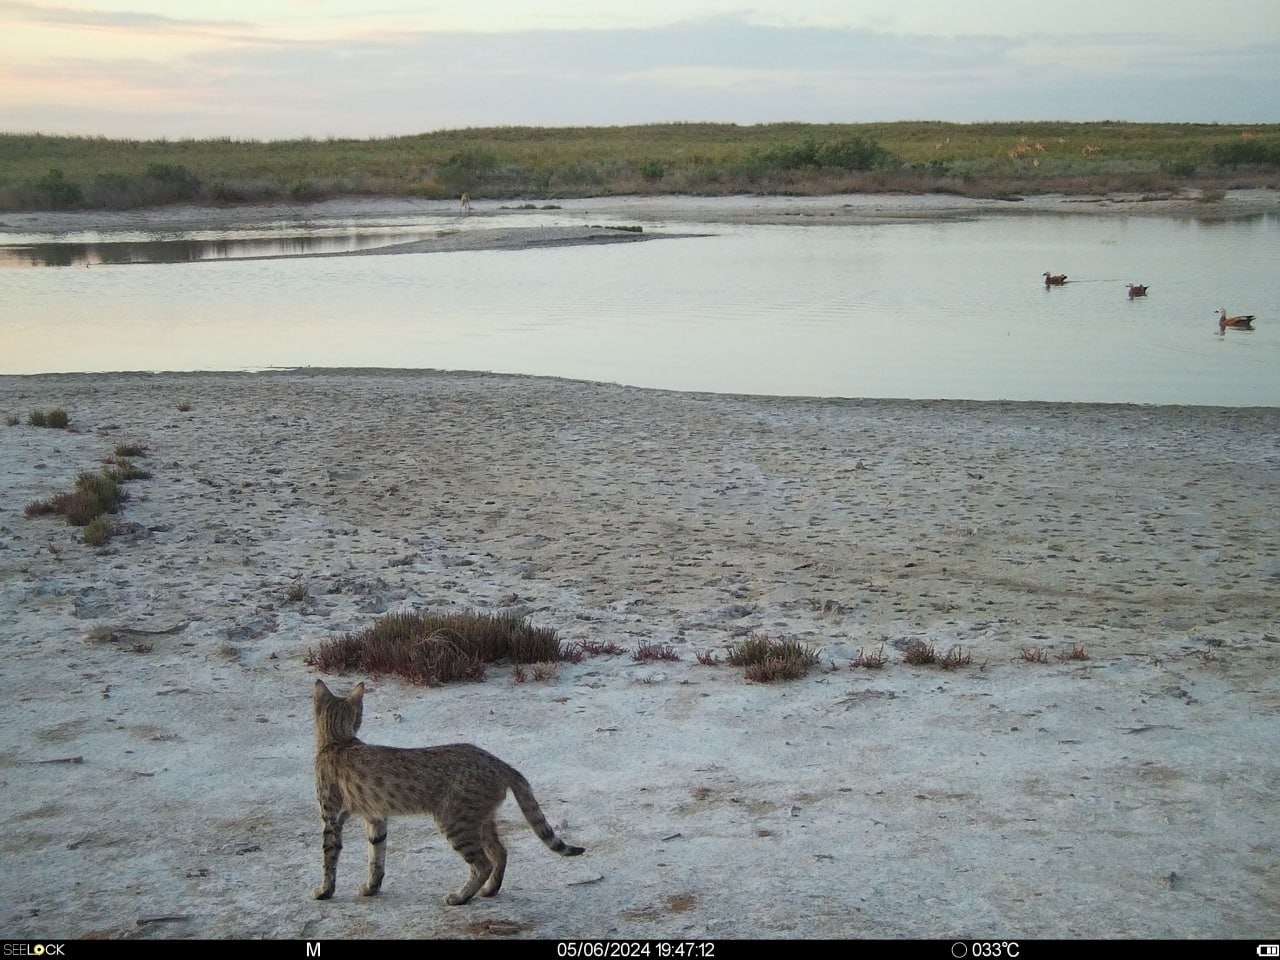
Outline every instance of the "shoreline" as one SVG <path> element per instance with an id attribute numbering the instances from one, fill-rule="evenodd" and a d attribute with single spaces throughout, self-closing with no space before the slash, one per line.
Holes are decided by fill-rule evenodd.
<path id="1" fill-rule="evenodd" d="M 8 624 L 0 674 L 18 694 L 0 750 L 10 868 L 0 872 L 0 927 L 16 938 L 404 937 L 933 938 L 1265 937 L 1274 924 L 1280 814 L 1271 798 L 1280 763 L 1271 747 L 1280 700 L 1274 590 L 1280 579 L 1280 410 L 988 401 L 834 400 L 683 393 L 532 376 L 395 370 L 0 376 L 0 414 L 64 406 L 71 431 L 0 426 L 9 487 L 0 508 L 0 608 Z M 509 803 L 499 816 L 513 856 L 501 896 L 455 909 L 439 903 L 465 870 L 427 819 L 394 818 L 384 895 L 360 899 L 365 843 L 352 822 L 333 901 L 308 900 L 322 863 L 311 766 L 309 650 L 394 610 L 516 611 L 571 642 L 614 642 L 625 652 L 558 664 L 547 682 L 521 682 L 500 666 L 482 683 L 422 689 L 389 677 L 322 677 L 336 693 L 368 680 L 364 739 L 401 746 L 472 741 L 522 769 L 557 832 L 588 850 L 570 862 L 548 855 Z M 24 504 L 64 489 L 124 442 L 146 444 L 152 479 L 130 483 L 117 537 L 97 552 L 59 519 L 22 517 Z M 756 633 L 822 648 L 820 668 L 789 684 L 751 684 L 722 660 L 728 646 Z M 971 656 L 954 671 L 903 662 L 911 640 Z M 646 642 L 673 646 L 679 661 L 639 662 L 631 653 Z M 887 655 L 879 671 L 853 666 L 862 651 Z"/>
<path id="2" fill-rule="evenodd" d="M 438 225 L 438 236 L 410 244 L 337 253 L 290 254 L 297 257 L 338 256 L 488 250 L 513 250 L 536 246 L 640 241 L 701 235 L 679 231 L 681 225 L 747 224 L 864 225 L 1042 214 L 1119 217 L 1148 216 L 1217 220 L 1280 213 L 1280 191 L 1253 189 L 1228 192 L 1223 199 L 1205 203 L 1195 194 L 1155 198 L 1127 194 L 1087 196 L 1046 195 L 1004 200 L 983 200 L 944 195 L 733 196 L 729 197 L 659 196 L 610 197 L 556 200 L 536 207 L 511 201 L 474 201 L 472 214 L 460 214 L 456 201 L 432 201 L 391 198 L 337 198 L 305 204 L 273 204 L 226 207 L 171 206 L 132 211 L 28 212 L 0 214 L 0 240 L 16 234 L 61 234 L 73 232 L 144 233 L 314 226 L 316 221 L 350 221 L 353 227 L 389 219 L 407 219 Z M 545 224 L 543 220 L 584 220 L 601 217 L 622 221 L 608 224 Z M 495 218 L 529 220 L 529 225 L 485 226 Z M 630 233 L 618 228 L 639 223 L 645 232 Z M 668 225 L 678 229 L 653 233 L 652 228 Z"/>
<path id="3" fill-rule="evenodd" d="M 542 374 L 479 370 L 418 367 L 284 366 L 240 369 L 181 369 L 78 371 L 57 371 L 33 373 L 0 373 L 0 398 L 4 395 L 4 380 L 32 383 L 42 380 L 93 381 L 109 378 L 213 378 L 253 378 L 277 376 L 375 378 L 449 378 L 539 381 L 571 387 L 621 390 L 695 400 L 826 405 L 854 407 L 899 406 L 1015 411 L 1024 410 L 1049 413 L 1061 409 L 1081 409 L 1184 412 L 1188 414 L 1233 413 L 1269 416 L 1280 412 L 1280 407 L 1208 404 L 1051 400 L 837 396 L 727 392 L 698 389 L 683 389 Z"/>

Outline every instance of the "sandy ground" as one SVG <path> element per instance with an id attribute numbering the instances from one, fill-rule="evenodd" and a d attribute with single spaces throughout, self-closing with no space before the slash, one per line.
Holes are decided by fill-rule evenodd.
<path id="1" fill-rule="evenodd" d="M 1048 195 L 1006 200 L 987 200 L 941 195 L 852 195 L 816 197 L 745 196 L 713 197 L 670 196 L 569 199 L 536 204 L 507 201 L 475 201 L 472 214 L 462 215 L 456 202 L 384 198 L 339 198 L 307 204 L 276 204 L 216 208 L 176 205 L 151 210 L 11 213 L 0 214 L 0 241 L 33 232 L 57 237 L 88 232 L 120 235 L 141 232 L 149 236 L 213 230 L 296 227 L 343 222 L 358 230 L 362 223 L 397 221 L 435 230 L 422 241 L 322 256 L 345 256 L 489 249 L 517 249 L 553 245 L 634 242 L 691 235 L 689 229 L 704 230 L 708 224 L 875 224 L 925 220 L 936 221 L 1039 214 L 1106 216 L 1151 216 L 1211 220 L 1280 212 L 1280 192 L 1256 189 L 1231 191 L 1220 199 L 1205 203 L 1194 190 L 1174 197 L 1133 195 L 1079 196 Z M 617 229 L 640 226 L 640 233 Z M 281 256 L 318 256 L 310 253 Z"/>
<path id="2" fill-rule="evenodd" d="M 1274 937 L 1280 928 L 1280 756 L 1276 749 L 1280 699 L 1280 410 L 809 400 L 679 394 L 547 379 L 423 372 L 305 371 L 293 373 L 0 377 L 0 411 L 23 421 L 0 429 L 0 609 L 8 706 L 0 742 L 0 935 L 7 937 L 789 937 Z M 428 819 L 393 819 L 383 896 L 359 899 L 365 853 L 360 825 L 350 827 L 335 900 L 309 900 L 321 870 L 320 826 L 313 799 L 309 648 L 402 609 L 518 610 L 570 641 L 614 642 L 628 652 L 560 665 L 551 681 L 519 683 L 501 666 L 483 684 L 427 689 L 389 678 L 326 677 L 337 690 L 370 679 L 363 733 L 367 741 L 409 746 L 470 740 L 522 768 L 559 833 L 588 852 L 570 861 L 545 851 L 508 801 L 501 814 L 512 859 L 501 895 L 452 909 L 441 902 L 465 871 Z M 97 551 L 56 518 L 24 518 L 23 505 L 63 490 L 124 441 L 147 444 L 153 478 L 132 483 L 119 538 Z M 767 686 L 695 659 L 756 632 L 821 647 L 823 665 L 801 681 Z M 960 670 L 905 665 L 901 650 L 916 638 L 972 657 Z M 27 427 L 30 409 L 67 408 L 71 431 Z M 629 653 L 642 643 L 672 644 L 679 661 L 636 663 Z M 884 650 L 880 670 L 852 666 L 857 653 Z M 1048 663 L 1023 660 L 1021 649 L 1044 650 Z M 1088 660 L 1058 660 L 1076 646 Z"/>

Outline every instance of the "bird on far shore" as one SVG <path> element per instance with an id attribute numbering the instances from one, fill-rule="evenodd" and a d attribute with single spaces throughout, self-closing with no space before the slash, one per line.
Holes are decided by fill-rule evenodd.
<path id="1" fill-rule="evenodd" d="M 1246 315 L 1228 316 L 1225 308 L 1220 308 L 1219 315 L 1219 328 L 1224 331 L 1228 328 L 1253 330 L 1252 322 L 1256 319 L 1255 315 Z"/>
<path id="2" fill-rule="evenodd" d="M 1128 298 L 1145 297 L 1148 290 L 1148 285 L 1130 283 L 1128 286 Z"/>
<path id="3" fill-rule="evenodd" d="M 1045 279 L 1045 286 L 1056 286 L 1065 284 L 1068 276 L 1064 274 L 1056 275 L 1052 274 L 1046 271 L 1043 275 Z"/>

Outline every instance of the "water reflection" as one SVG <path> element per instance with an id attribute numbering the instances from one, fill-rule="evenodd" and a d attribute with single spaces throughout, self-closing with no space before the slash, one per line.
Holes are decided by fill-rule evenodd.
<path id="1" fill-rule="evenodd" d="M 425 232 L 387 233 L 352 232 L 344 234 L 302 234 L 287 236 L 200 239 L 178 238 L 86 242 L 53 241 L 0 246 L 0 266 L 21 267 L 56 267 L 150 263 L 165 264 L 215 260 L 250 259 L 347 253 L 421 240 L 433 234 Z"/>
<path id="2" fill-rule="evenodd" d="M 1280 218 L 1273 216 L 1209 223 L 1152 217 L 1072 217 L 1023 215 L 890 225 L 766 226 L 679 222 L 669 228 L 707 236 L 638 244 L 396 256 L 258 259 L 252 256 L 348 250 L 353 243 L 385 244 L 439 234 L 442 224 L 381 223 L 376 230 L 346 224 L 234 235 L 21 237 L 29 250 L 59 239 L 104 259 L 119 252 L 176 251 L 194 243 L 222 260 L 195 268 L 185 252 L 177 264 L 100 270 L 9 270 L 0 317 L 0 374 L 131 369 L 225 370 L 285 366 L 367 366 L 481 370 L 558 376 L 688 390 L 786 395 L 1043 400 L 1280 406 L 1280 296 L 1272 279 L 1280 251 Z M 1256 334 L 1218 330 L 1220 308 L 1258 315 Z M 1070 275 L 1062 287 L 1045 288 L 1044 270 Z M 501 226 L 494 220 L 448 226 L 462 230 Z M 1130 298 L 1128 283 L 1149 285 L 1147 296 Z M 49 258 L 74 265 L 75 255 Z"/>

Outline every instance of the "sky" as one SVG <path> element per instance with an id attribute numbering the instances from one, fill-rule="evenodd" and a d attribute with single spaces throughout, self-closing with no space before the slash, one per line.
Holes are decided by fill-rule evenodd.
<path id="1" fill-rule="evenodd" d="M 269 139 L 390 136 L 462 127 L 600 125 L 666 122 L 779 122 L 1102 120 L 1246 123 L 1280 122 L 1280 4 L 1273 0 L 980 0 L 974 5 L 945 0 L 255 0 L 0 0 L 0 131 L 121 137 Z"/>

